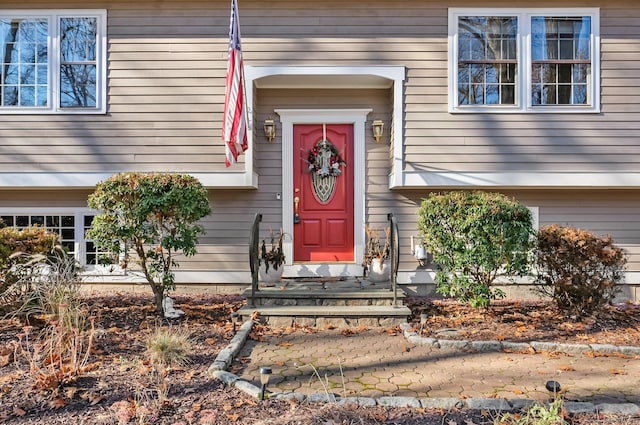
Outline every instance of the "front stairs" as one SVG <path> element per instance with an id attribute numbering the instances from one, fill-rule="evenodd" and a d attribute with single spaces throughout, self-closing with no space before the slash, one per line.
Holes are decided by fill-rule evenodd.
<path id="1" fill-rule="evenodd" d="M 272 326 L 306 326 L 324 328 L 331 327 L 336 328 L 364 326 L 369 327 L 391 327 L 406 322 L 411 313 L 408 307 L 404 305 L 405 293 L 399 289 L 395 295 L 390 283 L 372 283 L 365 278 L 353 277 L 316 277 L 312 278 L 283 278 L 276 286 L 268 287 L 261 286 L 252 294 L 251 288 L 247 288 L 243 294 L 248 303 L 237 312 L 242 321 L 254 316 Z"/>
<path id="2" fill-rule="evenodd" d="M 406 322 L 411 313 L 409 308 L 404 305 L 405 293 L 397 286 L 397 276 L 400 254 L 398 239 L 398 225 L 392 213 L 387 214 L 390 231 L 390 280 L 385 283 L 375 283 L 367 279 L 354 276 L 346 277 L 341 276 L 335 277 L 286 278 L 279 281 L 275 286 L 267 287 L 258 283 L 259 243 L 259 233 L 262 214 L 257 213 L 249 234 L 249 258 L 252 280 L 251 286 L 243 293 L 248 303 L 238 311 L 238 317 L 242 320 L 259 318 L 263 322 L 273 326 L 291 326 L 296 325 L 323 328 L 331 327 L 336 328 L 364 326 L 369 327 L 390 327 Z"/>

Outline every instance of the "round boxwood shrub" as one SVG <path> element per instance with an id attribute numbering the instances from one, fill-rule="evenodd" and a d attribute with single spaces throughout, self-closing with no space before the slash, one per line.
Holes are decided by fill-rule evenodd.
<path id="1" fill-rule="evenodd" d="M 526 275 L 530 268 L 530 253 L 535 234 L 532 227 L 531 212 L 526 206 L 502 194 L 478 191 L 455 191 L 444 193 L 435 193 L 424 199 L 419 210 L 418 227 L 423 237 L 425 247 L 433 254 L 433 261 L 437 264 L 436 287 L 438 292 L 447 296 L 455 297 L 474 306 L 488 306 L 491 299 L 504 297 L 504 292 L 492 287 L 498 278 L 505 277 L 506 283 L 516 276 Z"/>

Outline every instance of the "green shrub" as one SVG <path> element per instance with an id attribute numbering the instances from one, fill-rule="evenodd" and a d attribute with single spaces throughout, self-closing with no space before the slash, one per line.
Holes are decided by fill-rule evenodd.
<path id="1" fill-rule="evenodd" d="M 552 298 L 559 308 L 565 312 L 579 317 L 596 312 L 615 297 L 618 282 L 622 279 L 627 259 L 623 250 L 615 245 L 610 236 L 600 237 L 589 231 L 557 225 L 544 226 L 538 233 L 536 253 L 538 272 L 535 280 L 537 292 Z"/>
<path id="2" fill-rule="evenodd" d="M 97 185 L 96 189 L 88 198 L 89 207 L 100 210 L 100 214 L 95 216 L 88 236 L 99 247 L 115 255 L 124 254 L 123 268 L 127 268 L 130 251 L 136 254 L 135 260 L 141 268 L 143 274 L 154 294 L 154 303 L 158 312 L 163 313 L 162 301 L 167 292 L 175 288 L 173 268 L 178 266 L 174 256 L 180 251 L 186 256 L 195 255 L 199 235 L 204 233 L 204 228 L 195 222 L 211 213 L 206 190 L 197 179 L 191 176 L 178 174 L 136 173 L 122 173 L 113 176 Z"/>
<path id="3" fill-rule="evenodd" d="M 455 297 L 474 306 L 487 306 L 491 299 L 504 297 L 504 292 L 491 287 L 500 276 L 510 278 L 528 273 L 530 263 L 529 258 L 534 233 L 531 221 L 531 213 L 524 205 L 501 194 L 476 191 L 472 192 L 435 193 L 424 199 L 419 210 L 418 227 L 423 237 L 425 246 L 430 251 L 437 266 L 436 281 L 437 291 L 443 295 Z"/>

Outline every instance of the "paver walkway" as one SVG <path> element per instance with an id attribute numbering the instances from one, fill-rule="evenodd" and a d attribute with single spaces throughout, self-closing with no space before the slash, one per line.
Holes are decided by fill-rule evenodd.
<path id="1" fill-rule="evenodd" d="M 553 380 L 560 382 L 566 400 L 597 403 L 640 403 L 640 360 L 637 356 L 542 353 L 538 354 L 522 354 L 499 352 L 473 353 L 408 342 L 401 334 L 391 335 L 379 329 L 372 329 L 345 336 L 338 330 L 307 333 L 300 331 L 278 337 L 270 337 L 264 342 L 247 341 L 237 357 L 244 360 L 245 366 L 235 372 L 240 378 L 259 386 L 259 367 L 268 365 L 274 370 L 268 389 L 280 392 L 293 391 L 305 394 L 329 392 L 342 396 L 378 397 L 383 396 L 437 397 L 469 398 L 474 397 L 496 397 L 512 399 L 548 400 L 550 395 L 545 388 L 546 381 Z"/>

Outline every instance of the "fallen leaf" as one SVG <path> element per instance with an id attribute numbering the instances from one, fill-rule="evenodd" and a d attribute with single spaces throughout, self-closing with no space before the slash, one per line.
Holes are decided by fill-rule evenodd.
<path id="1" fill-rule="evenodd" d="M 289 342 L 282 342 L 278 344 L 278 346 L 288 348 L 286 347 L 290 347 L 294 345 L 295 344 L 293 344 Z"/>
<path id="2" fill-rule="evenodd" d="M 225 414 L 225 415 L 230 421 L 234 422 L 238 421 L 238 419 L 242 416 L 239 414 Z"/>
<path id="3" fill-rule="evenodd" d="M 625 370 L 621 369 L 620 369 L 610 368 L 612 369 L 608 369 L 608 371 L 610 374 L 617 375 L 627 375 L 627 373 Z"/>
<path id="4" fill-rule="evenodd" d="M 64 391 L 65 396 L 70 399 L 73 399 L 78 389 L 77 387 L 66 387 Z"/>
<path id="5" fill-rule="evenodd" d="M 21 417 L 25 416 L 27 412 L 21 408 L 16 406 L 16 407 L 13 408 L 13 414 L 16 416 Z"/>
<path id="6" fill-rule="evenodd" d="M 560 365 L 558 368 L 559 370 L 564 371 L 574 371 L 577 370 L 573 367 L 569 365 Z"/>
<path id="7" fill-rule="evenodd" d="M 88 401 L 91 405 L 95 405 L 97 404 L 104 399 L 103 397 L 95 393 L 91 392 L 85 392 L 80 395 L 81 400 L 82 399 Z"/>
<path id="8" fill-rule="evenodd" d="M 67 405 L 69 403 L 62 398 L 59 397 L 52 400 L 47 403 L 49 407 L 55 410 L 57 410 Z"/>
<path id="9" fill-rule="evenodd" d="M 222 406 L 222 410 L 226 412 L 227 412 L 233 409 L 233 406 L 229 404 L 225 404 Z"/>
<path id="10" fill-rule="evenodd" d="M 192 410 L 195 412 L 197 412 L 201 410 L 202 408 L 202 404 L 200 403 L 194 403 L 192 406 Z"/>
<path id="11" fill-rule="evenodd" d="M 0 367 L 3 367 L 7 365 L 11 362 L 12 353 L 11 353 L 4 355 L 0 355 Z"/>

